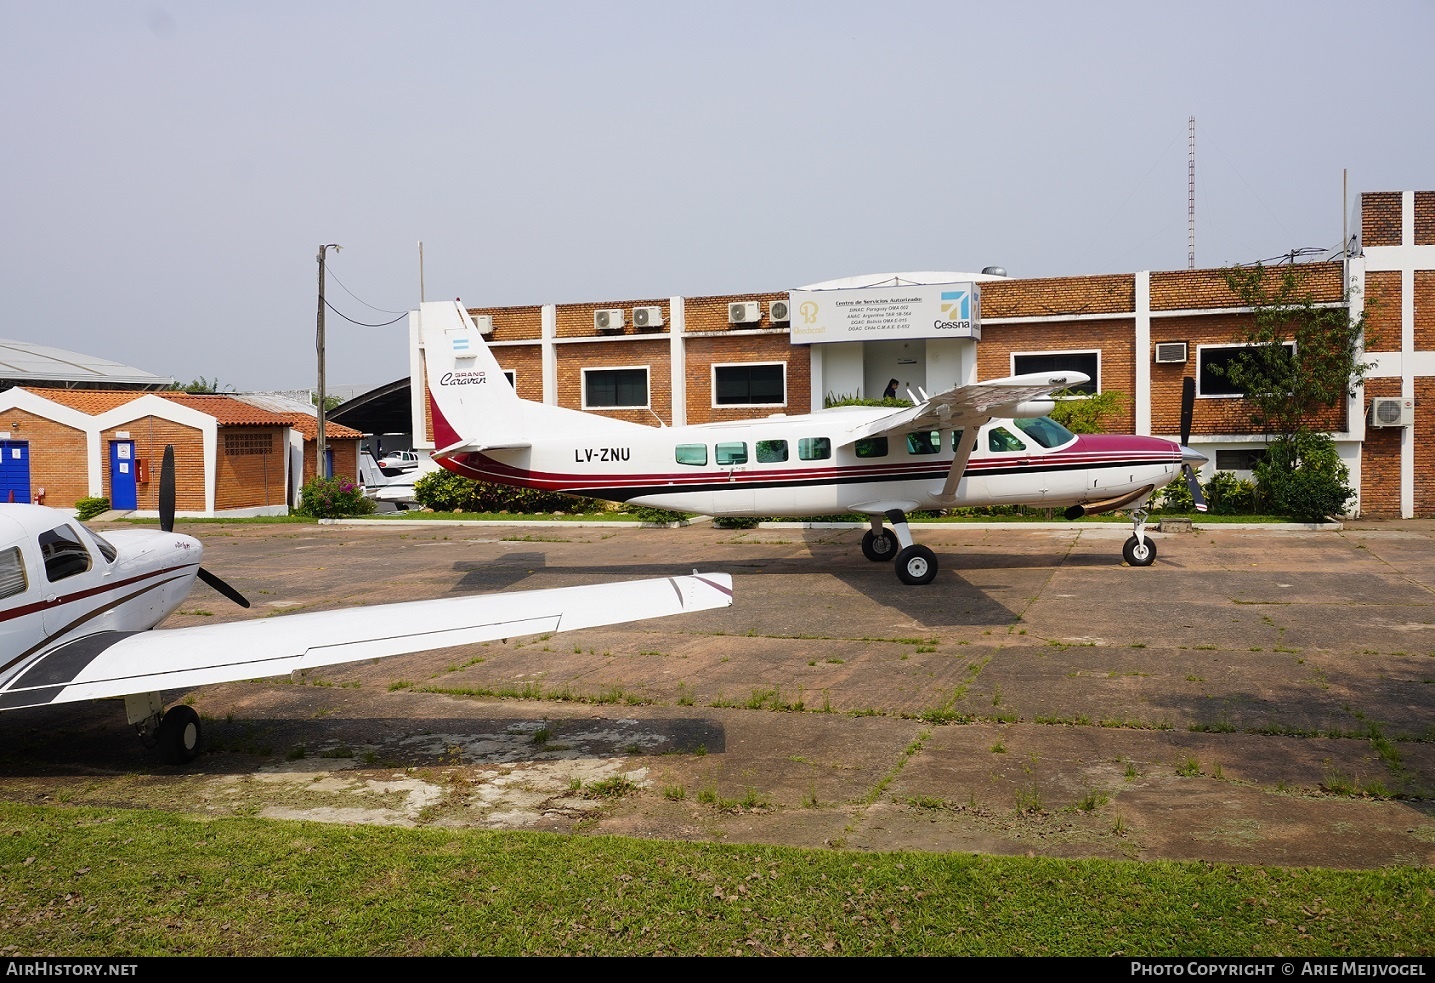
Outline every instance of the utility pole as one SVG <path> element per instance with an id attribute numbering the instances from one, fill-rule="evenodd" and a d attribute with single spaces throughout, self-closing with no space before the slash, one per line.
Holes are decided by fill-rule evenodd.
<path id="1" fill-rule="evenodd" d="M 318 292 L 316 338 L 318 373 L 317 383 L 318 391 L 316 456 L 316 477 L 329 477 L 326 465 L 327 450 L 326 433 L 325 328 L 325 267 L 326 251 L 331 248 L 338 252 L 341 247 L 336 244 L 325 244 L 320 247 L 317 257 L 318 267 Z"/>
<path id="2" fill-rule="evenodd" d="M 1195 117 L 1191 115 L 1188 119 L 1189 136 L 1188 141 L 1188 269 L 1195 270 L 1195 162 L 1196 152 Z"/>

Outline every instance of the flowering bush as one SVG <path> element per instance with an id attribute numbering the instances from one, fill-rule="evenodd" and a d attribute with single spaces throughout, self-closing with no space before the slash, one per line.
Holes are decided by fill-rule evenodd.
<path id="1" fill-rule="evenodd" d="M 315 477 L 303 485 L 297 514 L 319 518 L 332 518 L 370 514 L 375 511 L 375 503 L 364 496 L 360 487 L 351 479 L 338 477 L 330 478 Z"/>

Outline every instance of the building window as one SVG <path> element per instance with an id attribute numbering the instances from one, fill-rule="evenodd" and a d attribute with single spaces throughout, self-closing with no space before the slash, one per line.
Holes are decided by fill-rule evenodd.
<path id="1" fill-rule="evenodd" d="M 747 446 L 745 442 L 729 442 L 715 444 L 715 452 L 716 464 L 720 466 L 732 466 L 746 464 L 748 459 Z"/>
<path id="2" fill-rule="evenodd" d="M 224 449 L 226 456 L 266 455 L 272 453 L 273 437 L 272 433 L 225 433 L 224 438 Z"/>
<path id="3" fill-rule="evenodd" d="M 788 461 L 789 453 L 787 440 L 761 440 L 756 443 L 756 463 L 779 463 Z"/>
<path id="4" fill-rule="evenodd" d="M 708 459 L 707 445 L 703 444 L 682 444 L 675 447 L 675 460 L 678 464 L 694 466 L 706 466 Z"/>
<path id="5" fill-rule="evenodd" d="M 1014 375 L 1068 371 L 1082 372 L 1089 377 L 1090 382 L 1070 387 L 1074 393 L 1097 394 L 1100 390 L 1100 351 L 1063 351 L 1064 352 L 1016 353 L 1012 354 L 1012 370 Z"/>
<path id="6" fill-rule="evenodd" d="M 888 456 L 889 450 L 887 437 L 860 438 L 855 443 L 855 450 L 857 458 L 880 458 Z"/>
<path id="7" fill-rule="evenodd" d="M 799 459 L 804 460 L 826 460 L 831 458 L 831 442 L 829 438 L 820 437 L 818 438 L 800 438 L 799 443 Z"/>
<path id="8" fill-rule="evenodd" d="M 1197 395 L 1204 397 L 1237 397 L 1245 394 L 1229 377 L 1232 366 L 1240 361 L 1252 346 L 1244 345 L 1225 345 L 1221 346 L 1199 346 L 1197 357 Z M 1290 357 L 1294 355 L 1294 342 L 1285 342 L 1282 346 Z"/>
<path id="9" fill-rule="evenodd" d="M 626 367 L 610 369 L 583 369 L 583 408 L 607 409 L 614 408 L 646 408 L 649 404 L 648 383 L 650 370 L 646 367 Z"/>
<path id="10" fill-rule="evenodd" d="M 516 389 L 516 370 L 506 369 L 501 371 L 511 386 Z"/>
<path id="11" fill-rule="evenodd" d="M 714 406 L 762 405 L 785 405 L 785 363 L 746 363 L 713 366 L 713 380 Z"/>
<path id="12" fill-rule="evenodd" d="M 1266 448 L 1241 448 L 1243 449 L 1216 450 L 1216 471 L 1237 471 L 1246 472 L 1253 471 L 1258 463 L 1263 459 L 1266 453 Z"/>

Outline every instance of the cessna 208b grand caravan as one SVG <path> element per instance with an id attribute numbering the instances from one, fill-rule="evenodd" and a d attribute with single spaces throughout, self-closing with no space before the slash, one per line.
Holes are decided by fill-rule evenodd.
<path id="1" fill-rule="evenodd" d="M 1134 567 L 1154 562 L 1156 544 L 1145 534 L 1146 507 L 1153 493 L 1185 473 L 1199 508 L 1205 509 L 1193 468 L 1206 457 L 1170 440 L 1134 435 L 1075 435 L 1045 415 L 1055 406 L 1051 393 L 1088 381 L 1077 372 L 1028 374 L 955 387 L 904 409 L 856 407 L 744 421 L 657 428 L 519 399 L 467 313 L 458 302 L 422 303 L 419 314 L 437 462 L 469 478 L 717 516 L 863 514 L 871 519 L 861 550 L 872 561 L 894 561 L 898 578 L 905 584 L 928 584 L 939 568 L 933 551 L 913 541 L 906 515 L 913 510 L 1020 503 L 1064 509 L 1067 518 L 1113 510 L 1128 510 L 1134 525 L 1122 555 Z"/>
<path id="2" fill-rule="evenodd" d="M 129 722 L 172 763 L 185 763 L 201 750 L 200 720 L 193 708 L 180 703 L 165 711 L 160 691 L 288 674 L 293 671 L 530 634 L 564 631 L 729 606 L 732 601 L 731 577 L 719 573 L 388 604 L 186 628 L 149 631 L 183 603 L 197 577 L 245 608 L 250 604 L 236 590 L 200 566 L 204 549 L 197 539 L 174 533 L 174 471 L 172 450 L 167 449 L 161 473 L 160 530 L 121 530 L 99 535 L 58 510 L 36 505 L 0 505 L 0 711 L 107 697 L 124 697 Z"/>

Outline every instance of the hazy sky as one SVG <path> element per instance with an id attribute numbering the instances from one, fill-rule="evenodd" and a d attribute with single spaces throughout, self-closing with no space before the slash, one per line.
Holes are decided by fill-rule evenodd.
<path id="1" fill-rule="evenodd" d="M 242 390 L 313 386 L 318 245 L 339 242 L 327 296 L 349 318 L 376 324 L 418 303 L 418 241 L 423 240 L 427 298 L 461 297 L 468 305 L 638 299 L 784 289 L 837 276 L 903 270 L 976 270 L 995 263 L 1022 277 L 1185 268 L 1187 249 L 1187 116 L 1197 117 L 1197 265 L 1268 259 L 1297 247 L 1339 247 L 1343 167 L 1352 192 L 1435 188 L 1435 2 L 1407 2 L 879 3 L 195 2 L 0 0 L 0 335 L 116 359 L 184 382 L 201 375 Z M 406 376 L 406 327 L 356 328 L 332 313 L 327 317 L 329 383 L 369 387 Z"/>

